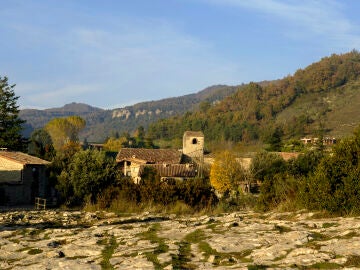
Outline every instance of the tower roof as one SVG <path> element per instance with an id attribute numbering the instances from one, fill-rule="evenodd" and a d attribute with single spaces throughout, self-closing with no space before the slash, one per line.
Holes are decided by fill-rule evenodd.
<path id="1" fill-rule="evenodd" d="M 204 137 L 204 136 L 203 132 L 199 131 L 185 131 L 184 136 L 188 136 L 199 137 Z"/>

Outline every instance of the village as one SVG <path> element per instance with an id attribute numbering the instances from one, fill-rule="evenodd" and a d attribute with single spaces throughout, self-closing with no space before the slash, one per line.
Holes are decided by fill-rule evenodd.
<path id="1" fill-rule="evenodd" d="M 116 156 L 117 169 L 120 171 L 122 176 L 130 177 L 134 183 L 139 184 L 145 167 L 155 169 L 161 180 L 161 181 L 169 184 L 178 181 L 190 181 L 192 179 L 205 177 L 206 171 L 209 172 L 214 161 L 215 156 L 211 153 L 204 154 L 204 145 L 205 141 L 204 134 L 199 131 L 186 131 L 183 136 L 183 149 L 158 149 L 136 148 L 121 148 Z M 55 187 L 50 187 L 47 176 L 46 168 L 51 162 L 23 153 L 14 151 L 10 151 L 5 148 L 0 148 L 0 195 L 1 193 L 0 205 L 6 206 L 27 205 L 39 205 L 40 200 L 44 209 L 46 207 L 46 203 L 51 206 L 58 206 Z M 248 193 L 252 190 L 258 190 L 261 182 L 256 179 L 252 179 L 252 181 L 245 180 L 237 183 L 243 192 Z M 253 153 L 248 153 L 248 157 L 238 157 L 236 160 L 244 170 L 250 171 Z M 297 158 L 300 153 L 292 152 L 275 152 L 286 161 Z M 318 138 L 302 138 L 300 141 L 305 144 L 314 144 L 318 142 Z M 336 138 L 323 138 L 323 145 L 332 145 L 336 143 Z M 97 144 L 93 145 L 91 143 L 88 147 L 102 152 L 102 144 Z"/>

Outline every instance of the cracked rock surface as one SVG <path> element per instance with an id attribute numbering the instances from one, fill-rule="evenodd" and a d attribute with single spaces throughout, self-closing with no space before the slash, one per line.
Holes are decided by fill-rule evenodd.
<path id="1" fill-rule="evenodd" d="M 113 213 L 99 212 L 48 210 L 44 211 L 12 211 L 0 212 L 0 269 L 174 269 L 300 269 L 345 269 L 360 269 L 360 217 L 345 217 L 325 218 L 316 213 L 302 211 L 291 213 L 268 213 L 262 214 L 248 211 L 209 216 L 191 216 L 157 215 L 150 214 L 119 216 Z"/>

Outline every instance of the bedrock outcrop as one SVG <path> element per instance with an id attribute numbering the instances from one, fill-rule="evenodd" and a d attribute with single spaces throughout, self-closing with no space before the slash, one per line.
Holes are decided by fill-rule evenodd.
<path id="1" fill-rule="evenodd" d="M 304 211 L 292 213 L 271 213 L 261 214 L 249 211 L 209 216 L 187 216 L 142 214 L 121 216 L 105 212 L 92 212 L 47 210 L 45 211 L 8 211 L 0 213 L 0 269 L 174 269 L 287 269 L 342 268 L 353 269 L 360 268 L 360 217 L 350 217 L 320 218 L 318 213 L 311 213 Z"/>

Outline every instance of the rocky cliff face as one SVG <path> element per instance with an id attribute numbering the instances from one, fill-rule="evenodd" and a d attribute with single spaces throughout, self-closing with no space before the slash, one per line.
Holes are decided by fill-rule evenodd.
<path id="1" fill-rule="evenodd" d="M 91 213 L 85 212 L 45 211 L 18 211 L 0 213 L 0 269 L 107 269 L 112 267 L 116 269 L 190 269 L 230 268 L 243 269 L 287 268 L 296 269 L 360 267 L 360 217 L 336 218 L 315 218 L 316 214 L 304 212 L 275 214 L 277 213 L 258 214 L 253 212 L 240 212 L 215 216 L 156 216 L 146 213 L 140 216 L 119 217 L 112 213 L 100 212 Z"/>

